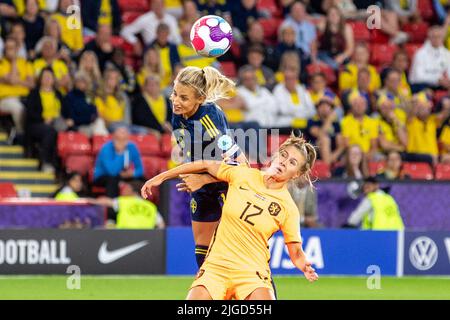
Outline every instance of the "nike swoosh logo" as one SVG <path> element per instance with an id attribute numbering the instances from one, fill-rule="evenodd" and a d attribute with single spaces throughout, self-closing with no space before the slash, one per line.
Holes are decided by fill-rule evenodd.
<path id="1" fill-rule="evenodd" d="M 149 241 L 143 241 L 118 249 L 110 251 L 107 250 L 107 241 L 103 242 L 100 248 L 98 253 L 98 257 L 99 261 L 103 264 L 108 264 L 113 262 L 125 256 L 130 254 L 135 251 L 143 247 L 148 244 Z"/>
<path id="2" fill-rule="evenodd" d="M 239 186 L 239 189 L 247 191 L 249 191 L 249 189 L 244 188 L 241 186 Z"/>

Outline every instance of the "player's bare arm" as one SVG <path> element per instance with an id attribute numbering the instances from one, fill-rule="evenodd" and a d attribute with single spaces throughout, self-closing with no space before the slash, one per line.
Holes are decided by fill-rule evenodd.
<path id="1" fill-rule="evenodd" d="M 293 242 L 291 243 L 287 243 L 287 246 L 290 258 L 294 265 L 303 272 L 307 280 L 311 282 L 318 280 L 318 276 L 311 264 L 307 259 L 300 242 Z"/>

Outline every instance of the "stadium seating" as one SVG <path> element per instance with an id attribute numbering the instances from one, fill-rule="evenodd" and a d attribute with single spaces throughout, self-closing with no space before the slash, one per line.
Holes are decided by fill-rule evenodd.
<path id="1" fill-rule="evenodd" d="M 57 151 L 59 156 L 64 159 L 69 155 L 86 155 L 91 153 L 91 145 L 88 137 L 82 133 L 76 132 L 59 132 L 57 140 Z"/>
<path id="2" fill-rule="evenodd" d="M 269 19 L 265 18 L 262 18 L 258 20 L 261 24 L 264 30 L 264 37 L 269 43 L 274 44 L 276 43 L 277 39 L 277 35 L 278 29 L 281 24 L 283 20 L 282 19 L 270 18 Z"/>
<path id="3" fill-rule="evenodd" d="M 233 61 L 225 61 L 220 63 L 221 69 L 223 74 L 228 77 L 232 78 L 236 78 L 237 76 L 237 71 L 236 66 Z"/>
<path id="4" fill-rule="evenodd" d="M 145 12 L 149 11 L 150 9 L 149 5 L 150 1 L 146 0 L 118 0 L 118 5 L 122 12 L 128 11 L 132 11 Z"/>
<path id="5" fill-rule="evenodd" d="M 92 138 L 92 151 L 93 155 L 97 155 L 104 143 L 105 143 L 110 140 L 111 140 L 111 135 L 103 136 L 94 135 Z"/>
<path id="6" fill-rule="evenodd" d="M 422 179 L 429 180 L 433 179 L 433 172 L 431 168 L 427 163 L 415 162 L 405 162 L 403 166 L 404 172 L 408 175 L 413 179 Z"/>
<path id="7" fill-rule="evenodd" d="M 409 59 L 411 63 L 416 52 L 422 45 L 423 44 L 412 43 L 408 43 L 406 44 L 405 45 L 405 50 L 409 58 Z"/>
<path id="8" fill-rule="evenodd" d="M 320 72 L 325 74 L 327 82 L 327 85 L 332 86 L 336 83 L 337 78 L 335 73 L 333 69 L 328 65 L 324 63 L 310 63 L 306 68 L 308 75 L 311 75 L 315 73 L 319 73 Z"/>
<path id="9" fill-rule="evenodd" d="M 424 22 L 422 23 L 409 23 L 404 25 L 403 27 L 403 31 L 405 31 L 410 37 L 409 42 L 416 43 L 422 43 L 426 40 L 428 31 L 428 24 Z"/>
<path id="10" fill-rule="evenodd" d="M 347 23 L 352 27 L 355 42 L 368 42 L 370 39 L 370 32 L 365 23 L 361 21 L 351 21 Z"/>
<path id="11" fill-rule="evenodd" d="M 385 166 L 385 162 L 381 161 L 377 162 L 378 161 L 371 161 L 373 162 L 369 162 L 369 173 L 372 177 L 373 176 L 380 172 Z"/>
<path id="12" fill-rule="evenodd" d="M 326 179 L 331 178 L 331 173 L 330 166 L 326 163 L 320 160 L 317 160 L 315 163 L 313 168 L 312 169 L 312 177 L 315 178 L 322 179 Z"/>
<path id="13" fill-rule="evenodd" d="M 144 170 L 144 174 L 145 178 L 149 179 L 152 178 L 161 172 L 167 170 L 167 159 L 159 157 L 152 156 L 150 157 L 142 157 L 142 159 Z"/>
<path id="14" fill-rule="evenodd" d="M 372 29 L 370 33 L 370 43 L 383 43 L 385 44 L 389 42 L 389 36 L 380 30 L 378 29 Z"/>
<path id="15" fill-rule="evenodd" d="M 438 180 L 450 180 L 450 164 L 437 164 L 435 170 L 435 178 Z"/>
<path id="16" fill-rule="evenodd" d="M 387 65 L 391 63 L 393 59 L 393 57 L 398 48 L 396 45 L 390 44 L 383 44 L 375 43 L 370 46 L 371 57 L 370 58 L 370 63 L 376 66 L 382 66 Z"/>
<path id="17" fill-rule="evenodd" d="M 273 152 L 277 150 L 279 146 L 289 138 L 289 135 L 280 135 L 278 136 L 274 135 L 270 135 L 269 137 L 268 135 L 267 148 L 267 152 L 269 157 Z"/>
<path id="18" fill-rule="evenodd" d="M 281 17 L 282 13 L 278 5 L 276 0 L 258 0 L 256 6 L 256 7 L 259 12 L 263 12 L 267 14 L 271 17 Z"/>
<path id="19" fill-rule="evenodd" d="M 131 135 L 130 137 L 130 141 L 134 142 L 136 145 L 142 157 L 143 156 L 158 156 L 161 154 L 160 147 L 160 143 L 158 138 L 154 135 L 148 134 L 150 135 Z"/>
<path id="20" fill-rule="evenodd" d="M 94 160 L 92 156 L 88 155 L 70 155 L 65 159 L 64 166 L 66 167 L 66 171 L 69 172 L 77 172 L 84 176 L 88 174 L 90 169 L 93 168 L 94 162 Z"/>
<path id="21" fill-rule="evenodd" d="M 142 15 L 142 12 L 132 11 L 125 11 L 124 13 L 123 11 L 121 18 L 122 16 L 122 21 L 125 25 L 130 24 L 135 20 L 141 15 Z"/>
<path id="22" fill-rule="evenodd" d="M 160 141 L 161 145 L 160 146 L 161 156 L 165 157 L 169 157 L 171 156 L 172 146 L 172 138 L 171 134 L 163 134 Z"/>
<path id="23" fill-rule="evenodd" d="M 7 182 L 0 182 L 0 198 L 17 197 L 17 193 L 13 183 Z"/>
<path id="24" fill-rule="evenodd" d="M 423 19 L 429 21 L 433 20 L 435 16 L 435 14 L 433 6 L 433 0 L 418 0 L 417 7 L 420 14 Z"/>

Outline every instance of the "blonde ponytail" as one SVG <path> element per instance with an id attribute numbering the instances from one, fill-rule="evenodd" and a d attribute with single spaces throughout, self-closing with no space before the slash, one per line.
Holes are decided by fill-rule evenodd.
<path id="1" fill-rule="evenodd" d="M 197 95 L 205 97 L 205 102 L 215 102 L 222 99 L 230 98 L 235 87 L 235 83 L 222 74 L 216 69 L 212 67 L 205 67 L 201 69 L 197 67 L 190 66 L 182 69 L 177 76 L 175 82 L 192 87 L 196 91 Z"/>

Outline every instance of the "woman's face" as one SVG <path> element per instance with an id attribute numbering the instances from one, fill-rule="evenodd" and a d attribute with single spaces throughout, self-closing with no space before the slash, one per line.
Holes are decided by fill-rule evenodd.
<path id="1" fill-rule="evenodd" d="M 299 177 L 301 169 L 305 164 L 306 160 L 302 153 L 294 146 L 288 146 L 280 150 L 275 156 L 268 170 L 268 172 L 275 180 L 280 181 L 288 181 Z"/>
<path id="2" fill-rule="evenodd" d="M 190 114 L 200 105 L 204 102 L 205 98 L 203 97 L 199 97 L 193 88 L 189 86 L 181 84 L 176 81 L 174 87 L 173 91 L 170 97 L 173 105 L 173 113 L 177 115 L 183 115 Z"/>
<path id="3" fill-rule="evenodd" d="M 41 79 L 41 86 L 49 87 L 53 87 L 55 81 L 54 78 L 53 74 L 49 71 L 47 70 L 43 72 Z"/>
<path id="4" fill-rule="evenodd" d="M 158 53 L 154 50 L 151 49 L 147 51 L 146 56 L 147 63 L 152 66 L 154 65 L 158 65 L 159 63 L 159 57 Z"/>
<path id="5" fill-rule="evenodd" d="M 359 146 L 351 146 L 349 150 L 349 161 L 352 166 L 359 166 L 360 162 L 361 164 L 363 154 L 362 151 Z"/>
<path id="6" fill-rule="evenodd" d="M 42 56 L 45 58 L 52 58 L 56 55 L 57 51 L 56 45 L 55 44 L 52 39 L 52 41 L 47 41 L 43 44 L 42 49 Z"/>
<path id="7" fill-rule="evenodd" d="M 340 23 L 341 17 L 340 13 L 337 8 L 331 8 L 328 13 L 327 18 L 327 22 L 331 24 L 336 25 Z"/>
<path id="8" fill-rule="evenodd" d="M 145 84 L 145 92 L 152 96 L 158 96 L 160 93 L 160 84 L 159 80 L 153 79 L 148 79 Z"/>
<path id="9" fill-rule="evenodd" d="M 296 35 L 294 29 L 287 27 L 282 32 L 282 42 L 287 44 L 290 45 L 294 44 L 296 39 L 295 38 Z"/>
<path id="10" fill-rule="evenodd" d="M 112 90 L 116 88 L 117 87 L 119 83 L 120 77 L 119 73 L 115 71 L 111 71 L 107 73 L 105 84 L 106 82 L 106 87 Z"/>
<path id="11" fill-rule="evenodd" d="M 88 88 L 88 84 L 85 79 L 81 78 L 75 80 L 75 87 L 79 90 L 83 92 L 85 92 Z"/>
<path id="12" fill-rule="evenodd" d="M 95 59 L 92 53 L 87 53 L 83 55 L 82 60 L 81 62 L 80 60 L 80 64 L 83 65 L 84 69 L 88 70 L 92 70 L 95 64 Z"/>
<path id="13" fill-rule="evenodd" d="M 362 46 L 358 46 L 355 50 L 354 56 L 354 60 L 358 63 L 363 64 L 368 64 L 369 60 L 369 54 L 368 49 Z"/>
<path id="14" fill-rule="evenodd" d="M 255 91 L 257 87 L 258 83 L 257 84 L 257 79 L 256 75 L 254 71 L 246 71 L 248 72 L 244 72 L 241 77 L 241 81 L 244 87 L 252 91 Z"/>
<path id="15" fill-rule="evenodd" d="M 38 5 L 37 0 L 30 0 L 26 1 L 26 11 L 28 14 L 33 16 L 38 14 L 39 10 L 39 6 Z"/>
<path id="16" fill-rule="evenodd" d="M 408 56 L 404 54 L 400 54 L 396 55 L 394 60 L 393 63 L 393 67 L 397 69 L 402 71 L 406 71 L 408 69 L 409 61 Z"/>
<path id="17" fill-rule="evenodd" d="M 325 79 L 321 76 L 316 76 L 312 78 L 311 83 L 311 87 L 313 91 L 318 92 L 324 90 L 326 87 L 326 83 Z"/>
<path id="18" fill-rule="evenodd" d="M 400 154 L 397 152 L 393 152 L 388 155 L 388 156 L 386 164 L 388 169 L 395 171 L 399 171 L 402 164 L 402 162 Z"/>

